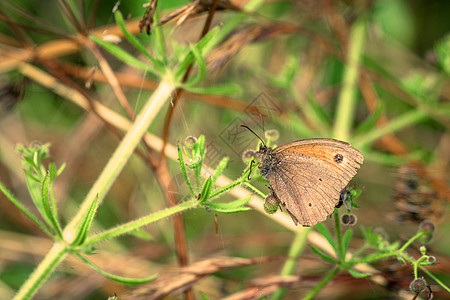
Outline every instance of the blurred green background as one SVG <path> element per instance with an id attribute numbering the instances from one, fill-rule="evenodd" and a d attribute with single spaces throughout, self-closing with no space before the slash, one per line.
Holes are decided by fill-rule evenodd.
<path id="1" fill-rule="evenodd" d="M 267 1 L 257 12 L 245 16 L 230 38 L 236 38 L 229 48 L 219 49 L 209 59 L 208 75 L 200 82 L 199 87 L 233 87 L 233 93 L 222 95 L 185 93 L 175 108 L 168 138 L 170 144 L 183 143 L 186 137 L 205 135 L 208 148 L 206 164 L 214 168 L 221 157 L 229 156 L 230 163 L 224 174 L 231 179 L 239 177 L 247 166 L 242 160 L 243 150 L 256 149 L 258 141 L 250 132 L 234 130 L 243 122 L 262 135 L 261 122 L 251 109 L 254 105 L 267 114 L 264 123 L 265 129 L 277 129 L 280 134 L 278 145 L 305 138 L 333 136 L 333 129 L 341 120 L 335 118 L 347 68 L 351 27 L 355 21 L 364 19 L 365 27 L 359 78 L 354 91 L 357 102 L 349 141 L 363 152 L 366 160 L 351 185 L 363 190 L 356 202 L 360 207 L 352 212 L 359 217 L 351 247 L 363 243 L 357 226 L 383 227 L 391 240 L 405 240 L 415 233 L 420 219 L 431 219 L 439 226 L 430 248 L 440 264 L 436 271 L 444 282 L 449 283 L 450 245 L 446 233 L 449 229 L 448 208 L 450 140 L 448 127 L 450 123 L 450 70 L 449 1 L 308 1 Z M 88 94 L 120 114 L 125 116 L 109 84 L 95 79 L 90 89 L 85 88 L 86 78 L 75 74 L 80 70 L 89 70 L 98 64 L 91 52 L 83 47 L 65 53 L 64 42 L 77 34 L 76 27 L 61 3 L 65 3 L 76 19 L 91 30 L 107 33 L 114 26 L 113 1 L 7 1 L 0 2 L 0 181 L 28 207 L 32 205 L 24 183 L 20 158 L 14 147 L 19 143 L 27 145 L 33 142 L 51 143 L 52 160 L 59 166 L 66 161 L 67 166 L 55 186 L 62 223 L 67 224 L 120 141 L 114 131 L 89 112 L 23 75 L 18 65 L 10 60 L 25 61 L 56 77 L 63 74 Z M 218 231 L 216 235 L 215 214 L 201 208 L 183 213 L 189 260 L 194 261 L 220 255 L 254 258 L 265 256 L 286 257 L 293 233 L 258 211 L 217 215 Z M 149 274 L 169 272 L 177 267 L 172 221 L 167 219 L 144 228 L 150 238 L 143 239 L 128 235 L 97 246 L 97 264 L 111 272 L 141 278 Z M 10 297 L 22 284 L 51 246 L 51 241 L 2 195 L 0 197 L 0 294 Z M 168 207 L 162 189 L 148 165 L 136 155 L 130 160 L 99 209 L 94 230 L 110 227 Z M 68 260 L 37 295 L 34 299 L 104 299 L 117 293 L 121 297 L 132 289 L 109 280 L 73 260 Z M 195 286 L 194 290 L 203 292 L 211 299 L 219 299 L 244 287 L 252 279 L 263 275 L 278 274 L 282 260 L 249 267 L 228 269 L 207 277 Z M 343 275 L 317 295 L 322 299 L 375 299 L 397 297 L 395 289 Z M 179 48 L 197 42 L 207 13 L 193 13 L 181 25 L 175 20 L 163 25 L 164 41 L 175 66 Z M 308 249 L 302 257 L 298 273 L 310 279 L 305 285 L 297 285 L 288 291 L 285 299 L 297 299 L 313 286 L 329 267 Z M 407 290 L 409 269 L 394 262 L 376 266 L 396 287 Z M 152 92 L 152 88 L 120 82 L 133 110 L 138 111 Z M 101 50 L 115 72 L 158 83 L 157 78 L 125 65 L 105 51 Z M 127 21 L 139 20 L 145 14 L 144 1 L 121 1 L 119 8 Z M 169 161 L 170 172 L 179 189 L 178 199 L 184 200 L 188 193 L 177 161 Z M 161 138 L 170 104 L 165 104 L 148 131 Z M 158 1 L 158 11 L 163 17 L 192 2 L 188 1 Z M 55 69 L 39 60 L 27 55 L 38 48 L 56 52 L 51 59 L 57 64 Z M 413 200 L 395 197 L 398 186 L 411 179 L 418 187 L 411 192 Z M 217 12 L 212 26 L 223 26 L 238 12 L 228 8 Z M 150 36 L 135 31 L 137 39 L 151 48 Z M 412 160 L 415 167 L 406 176 L 398 173 L 399 166 L 409 166 Z M 118 45 L 139 57 L 137 51 L 124 39 Z M 400 222 L 397 216 L 401 214 L 416 217 L 414 221 Z M 447 300 L 450 296 L 438 289 L 436 296 Z M 364 144 L 364 139 L 378 133 L 380 137 Z M 234 7 L 241 7 L 247 1 L 233 1 Z M 267 194 L 266 182 L 256 183 Z M 376 130 L 388 124 L 385 134 Z M 233 200 L 228 194 L 219 200 Z M 296 26 L 296 31 L 289 31 L 288 25 Z M 409 206 L 395 205 L 407 201 Z M 331 228 L 332 221 L 324 223 Z M 48 45 L 60 41 L 61 45 Z"/>

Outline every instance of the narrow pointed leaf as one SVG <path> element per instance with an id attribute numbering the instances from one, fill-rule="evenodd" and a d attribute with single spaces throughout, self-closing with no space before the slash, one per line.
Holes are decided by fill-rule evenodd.
<path id="1" fill-rule="evenodd" d="M 58 170 L 57 169 L 56 176 L 58 176 L 62 173 L 66 166 L 66 163 L 63 163 L 59 169 Z"/>
<path id="2" fill-rule="evenodd" d="M 229 161 L 229 157 L 224 157 L 219 163 L 213 175 L 212 180 L 213 184 L 215 184 L 219 176 L 222 175 L 223 172 L 227 166 Z"/>
<path id="3" fill-rule="evenodd" d="M 200 135 L 200 137 L 198 139 L 197 144 L 199 148 L 198 149 L 199 153 L 203 159 L 206 153 L 205 144 L 205 137 L 204 135 Z"/>
<path id="4" fill-rule="evenodd" d="M 117 58 L 125 63 L 125 64 L 130 65 L 136 68 L 144 71 L 148 71 L 148 65 L 135 57 L 118 46 L 114 44 L 107 42 L 96 36 L 91 35 L 90 37 L 93 41 L 97 43 Z"/>
<path id="5" fill-rule="evenodd" d="M 4 185 L 0 182 L 0 191 L 2 191 L 5 196 L 15 205 L 26 215 L 33 221 L 46 233 L 50 236 L 54 236 L 50 229 L 46 226 L 46 224 L 42 222 L 24 206 L 8 191 Z"/>
<path id="6" fill-rule="evenodd" d="M 192 53 L 195 59 L 195 61 L 199 67 L 199 73 L 197 74 L 193 77 L 188 80 L 185 84 L 185 86 L 196 86 L 204 77 L 206 73 L 206 65 L 204 60 L 200 52 L 196 46 L 191 44 L 190 45 L 189 45 Z"/>
<path id="7" fill-rule="evenodd" d="M 205 94 L 222 95 L 233 96 L 238 95 L 240 94 L 242 90 L 240 86 L 236 84 L 230 83 L 231 84 L 209 87 L 194 87 L 190 86 L 182 85 L 183 89 L 187 89 L 186 90 L 194 93 Z"/>
<path id="8" fill-rule="evenodd" d="M 162 62 L 152 57 L 145 47 L 142 45 L 136 37 L 129 32 L 125 25 L 125 23 L 121 12 L 117 11 L 115 14 L 115 19 L 117 24 L 118 24 L 125 36 L 130 42 L 132 44 L 143 54 L 150 60 L 156 69 L 158 73 L 162 73 L 164 70 L 164 66 Z"/>
<path id="9" fill-rule="evenodd" d="M 88 260 L 83 256 L 77 253 L 76 252 L 75 256 L 84 262 L 90 267 L 102 275 L 115 281 L 120 283 L 132 285 L 147 283 L 156 279 L 158 275 L 154 275 L 146 278 L 138 279 L 123 277 L 115 275 L 109 273 L 104 271 Z"/>
<path id="10" fill-rule="evenodd" d="M 319 250 L 315 247 L 314 246 L 310 246 L 310 249 L 318 255 L 324 260 L 330 262 L 334 264 L 336 264 L 339 262 L 334 258 L 325 254 Z"/>
<path id="11" fill-rule="evenodd" d="M 153 27 L 153 31 L 155 38 L 153 41 L 154 42 L 152 46 L 154 46 L 151 48 L 155 49 L 155 50 L 157 57 L 161 58 L 161 61 L 163 65 L 167 65 L 168 62 L 167 53 L 165 46 L 163 35 L 161 28 L 161 26 L 157 25 Z M 154 24 L 158 24 L 159 22 L 159 12 L 157 8 L 153 16 L 154 20 Z"/>
<path id="12" fill-rule="evenodd" d="M 251 209 L 252 208 L 243 206 L 245 205 L 251 200 L 251 196 L 248 197 L 229 202 L 224 203 L 220 203 L 208 202 L 203 205 L 207 206 L 216 211 L 226 213 L 233 213 L 251 210 Z"/>
<path id="13" fill-rule="evenodd" d="M 99 203 L 98 198 L 98 194 L 93 200 L 87 212 L 85 217 L 82 222 L 80 226 L 76 237 L 72 243 L 72 245 L 82 245 L 86 239 L 88 235 L 93 222 L 96 215 Z"/>
<path id="14" fill-rule="evenodd" d="M 334 249 L 337 253 L 336 243 L 328 229 L 321 223 L 317 223 L 319 224 L 315 225 L 315 229 L 324 237 L 326 238 L 329 243 Z"/>
<path id="15" fill-rule="evenodd" d="M 212 180 L 210 176 L 205 182 L 202 188 L 201 194 L 199 199 L 199 203 L 202 203 L 207 200 L 211 192 L 212 186 Z"/>
<path id="16" fill-rule="evenodd" d="M 155 239 L 147 232 L 141 229 L 137 229 L 135 230 L 130 232 L 129 234 L 134 236 L 145 241 L 151 241 Z"/>
<path id="17" fill-rule="evenodd" d="M 252 210 L 250 207 L 245 207 L 245 206 L 234 208 L 224 208 L 219 204 L 214 204 L 208 203 L 206 206 L 215 211 L 223 213 L 235 213 Z"/>
<path id="18" fill-rule="evenodd" d="M 185 73 L 189 65 L 193 62 L 195 58 L 193 53 L 190 51 L 179 65 L 177 70 L 175 74 L 177 78 L 181 78 Z M 213 29 L 200 40 L 196 45 L 197 49 L 200 51 L 200 55 L 205 55 L 204 49 L 208 46 L 209 42 L 212 40 L 213 36 L 217 33 L 219 29 L 217 27 Z"/>
<path id="19" fill-rule="evenodd" d="M 50 173 L 48 172 L 44 178 L 41 189 L 41 198 L 43 210 L 47 218 L 50 222 L 50 226 L 54 229 L 59 237 L 62 237 L 62 234 L 60 225 L 58 221 L 53 213 L 52 209 L 50 206 L 49 192 L 50 180 Z"/>
<path id="20" fill-rule="evenodd" d="M 54 163 L 50 163 L 49 166 L 49 170 L 48 170 L 50 178 L 50 182 L 53 182 L 56 177 L 56 168 Z"/>
<path id="21" fill-rule="evenodd" d="M 183 150 L 186 156 L 191 160 L 193 159 L 192 156 L 188 150 L 185 146 L 183 146 Z"/>
<path id="22" fill-rule="evenodd" d="M 181 149 L 180 144 L 178 144 L 178 155 L 180 166 L 186 182 L 190 190 L 193 197 L 195 197 L 195 195 L 191 184 L 188 177 L 185 166 L 183 155 Z M 185 150 L 186 152 L 186 149 Z"/>
<path id="23" fill-rule="evenodd" d="M 44 209 L 42 205 L 41 196 L 41 191 L 39 186 L 41 181 L 36 179 L 30 172 L 26 171 L 25 170 L 26 180 L 26 181 L 29 193 L 36 207 L 39 211 L 42 216 L 47 220 L 46 214 L 44 213 Z"/>
<path id="24" fill-rule="evenodd" d="M 215 207 L 220 207 L 226 209 L 232 209 L 241 207 L 245 205 L 251 200 L 251 196 L 250 196 L 243 198 L 228 202 L 220 203 L 208 203 L 208 206 Z"/>
<path id="25" fill-rule="evenodd" d="M 351 275 L 356 278 L 367 278 L 371 276 L 370 274 L 361 273 L 353 269 L 349 268 L 347 270 L 350 274 Z"/>
<path id="26" fill-rule="evenodd" d="M 347 253 L 348 248 L 349 244 L 350 241 L 353 233 L 353 230 L 349 229 L 345 232 L 343 239 L 343 243 L 344 249 L 343 248 L 344 253 Z"/>

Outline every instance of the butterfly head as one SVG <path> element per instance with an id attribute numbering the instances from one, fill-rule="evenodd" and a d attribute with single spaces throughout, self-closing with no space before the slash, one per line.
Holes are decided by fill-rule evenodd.
<path id="1" fill-rule="evenodd" d="M 243 127 L 247 129 L 253 133 L 261 142 L 261 144 L 258 151 L 254 154 L 255 159 L 258 161 L 258 166 L 260 170 L 262 176 L 266 178 L 270 175 L 271 170 L 274 163 L 273 155 L 272 154 L 273 150 L 272 148 L 267 146 L 264 140 L 252 130 L 252 129 L 245 125 L 241 125 L 241 127 Z"/>

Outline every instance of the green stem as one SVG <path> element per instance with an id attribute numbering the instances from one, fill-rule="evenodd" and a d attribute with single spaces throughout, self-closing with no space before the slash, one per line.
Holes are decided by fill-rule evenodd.
<path id="1" fill-rule="evenodd" d="M 30 276 L 23 284 L 17 293 L 12 300 L 21 300 L 30 299 L 35 293 L 49 277 L 51 274 L 59 264 L 61 262 L 66 258 L 67 252 L 64 244 L 60 243 L 55 243 L 43 260 L 33 272 Z"/>
<path id="2" fill-rule="evenodd" d="M 312 229 L 311 227 L 305 228 L 302 230 L 297 231 L 294 240 L 291 245 L 288 255 L 288 259 L 283 266 L 281 273 L 282 276 L 290 275 L 294 274 L 298 264 L 298 259 L 302 253 L 305 248 L 307 242 L 308 234 Z M 273 300 L 283 299 L 286 292 L 286 288 L 281 288 L 274 292 L 271 298 Z"/>
<path id="3" fill-rule="evenodd" d="M 337 209 L 335 209 L 333 213 L 334 214 L 333 216 L 335 225 L 336 237 L 338 247 L 337 250 L 338 253 L 337 254 L 340 261 L 342 264 L 345 260 L 345 254 L 343 250 L 342 236 L 340 224 L 339 214 Z"/>
<path id="4" fill-rule="evenodd" d="M 124 234 L 128 233 L 141 227 L 160 220 L 171 216 L 174 214 L 182 212 L 189 209 L 195 208 L 198 204 L 197 199 L 193 200 L 190 200 L 164 210 L 158 212 L 153 214 L 148 215 L 133 221 L 123 224 L 100 233 L 88 238 L 83 245 L 84 246 L 89 245 Z"/>
<path id="5" fill-rule="evenodd" d="M 328 283 L 339 271 L 339 267 L 336 266 L 332 271 L 328 273 L 326 277 L 321 280 L 303 299 L 303 300 L 307 300 L 311 299 Z"/>
<path id="6" fill-rule="evenodd" d="M 350 132 L 354 118 L 356 103 L 356 91 L 359 73 L 359 66 L 362 54 L 363 54 L 366 35 L 366 17 L 360 17 L 354 24 L 351 29 L 349 42 L 348 53 L 346 64 L 347 66 L 344 73 L 343 86 L 338 100 L 337 111 L 335 120 L 333 136 L 336 138 L 344 140 L 348 140 L 350 136 Z"/>
<path id="7" fill-rule="evenodd" d="M 427 269 L 422 266 L 420 266 L 420 269 L 425 273 L 443 288 L 448 292 L 450 293 L 450 288 L 441 281 L 433 274 L 427 270 Z"/>
<path id="8" fill-rule="evenodd" d="M 409 239 L 398 251 L 401 252 L 405 251 L 409 246 L 411 244 L 416 240 L 422 236 L 426 234 L 422 231 L 419 232 L 414 236 Z"/>
<path id="9" fill-rule="evenodd" d="M 365 147 L 369 145 L 385 135 L 393 133 L 398 131 L 409 126 L 414 125 L 428 118 L 427 114 L 422 110 L 418 109 L 416 110 L 412 110 L 392 120 L 387 124 L 383 127 L 377 128 L 366 133 L 358 139 L 357 143 L 360 148 Z"/>
<path id="10" fill-rule="evenodd" d="M 166 80 L 161 82 L 138 116 L 130 129 L 124 137 L 121 142 L 94 184 L 86 197 L 77 213 L 64 230 L 64 238 L 70 244 L 76 236 L 77 229 L 76 228 L 81 222 L 92 202 L 98 195 L 99 205 L 131 156 L 152 122 L 160 110 L 162 106 L 170 97 L 175 87 L 171 81 Z"/>
<path id="11" fill-rule="evenodd" d="M 239 179 L 233 182 L 228 185 L 218 189 L 212 192 L 211 193 L 209 198 L 211 199 L 211 198 L 215 197 L 220 194 L 243 183 L 244 179 L 242 178 Z"/>

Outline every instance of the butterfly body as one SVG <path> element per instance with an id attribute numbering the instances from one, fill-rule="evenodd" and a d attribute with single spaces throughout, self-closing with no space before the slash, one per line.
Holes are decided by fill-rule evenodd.
<path id="1" fill-rule="evenodd" d="M 339 199 L 341 191 L 355 175 L 364 159 L 363 155 L 348 143 L 332 139 L 322 138 L 318 139 L 309 139 L 293 142 L 273 149 L 262 144 L 257 154 L 260 159 L 258 165 L 262 176 L 269 181 L 273 195 L 280 201 L 292 218 L 295 224 L 299 223 L 305 226 L 312 226 L 325 220 L 333 211 Z"/>

